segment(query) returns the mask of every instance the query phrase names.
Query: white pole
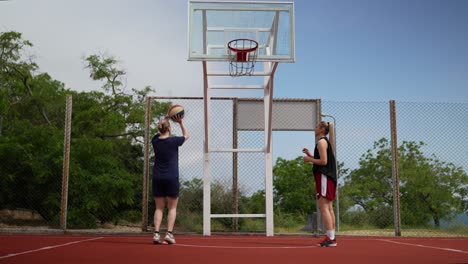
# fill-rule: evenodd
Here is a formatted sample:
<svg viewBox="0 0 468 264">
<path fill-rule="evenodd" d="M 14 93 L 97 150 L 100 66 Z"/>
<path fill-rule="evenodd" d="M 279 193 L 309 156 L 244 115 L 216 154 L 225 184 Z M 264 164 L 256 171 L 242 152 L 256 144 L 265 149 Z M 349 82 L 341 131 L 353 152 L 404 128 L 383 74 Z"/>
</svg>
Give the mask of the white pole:
<svg viewBox="0 0 468 264">
<path fill-rule="evenodd" d="M 204 104 L 204 134 L 205 138 L 203 152 L 204 150 L 203 183 L 203 233 L 206 237 L 211 235 L 211 185 L 209 151 L 209 103 L 210 101 L 207 76 L 207 68 L 206 61 L 203 61 L 204 85 L 204 98 L 203 96 Z"/>
<path fill-rule="evenodd" d="M 271 143 L 272 119 L 272 114 L 273 92 L 273 75 L 269 77 L 269 81 L 265 87 L 264 94 L 264 98 L 265 138 L 265 191 L 266 213 L 266 230 L 267 236 L 274 236 L 274 225 L 273 194 L 273 184 L 272 161 Z"/>
</svg>

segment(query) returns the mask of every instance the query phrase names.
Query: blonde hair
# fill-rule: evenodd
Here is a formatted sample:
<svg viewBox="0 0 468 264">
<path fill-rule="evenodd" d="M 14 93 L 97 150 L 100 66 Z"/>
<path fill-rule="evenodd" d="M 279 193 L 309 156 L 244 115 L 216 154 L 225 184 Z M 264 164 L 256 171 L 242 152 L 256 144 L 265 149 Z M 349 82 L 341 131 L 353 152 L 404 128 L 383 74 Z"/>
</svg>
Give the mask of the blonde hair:
<svg viewBox="0 0 468 264">
<path fill-rule="evenodd" d="M 160 133 L 164 133 L 168 132 L 171 126 L 170 127 L 170 123 L 167 117 L 165 117 L 159 121 L 157 126 Z"/>
</svg>

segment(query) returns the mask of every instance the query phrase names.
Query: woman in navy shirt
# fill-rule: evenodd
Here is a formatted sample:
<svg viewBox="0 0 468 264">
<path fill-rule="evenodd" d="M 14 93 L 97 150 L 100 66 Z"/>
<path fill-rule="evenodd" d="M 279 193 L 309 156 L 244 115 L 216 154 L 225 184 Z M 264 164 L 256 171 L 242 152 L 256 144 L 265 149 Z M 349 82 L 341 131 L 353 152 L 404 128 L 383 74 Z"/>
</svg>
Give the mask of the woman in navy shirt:
<svg viewBox="0 0 468 264">
<path fill-rule="evenodd" d="M 154 150 L 155 158 L 152 177 L 152 186 L 153 196 L 155 200 L 156 207 L 154 215 L 154 228 L 153 242 L 156 244 L 164 243 L 175 244 L 173 232 L 174 225 L 176 218 L 176 212 L 179 193 L 179 176 L 178 149 L 189 137 L 187 130 L 181 118 L 173 120 L 180 125 L 183 136 L 171 136 L 171 125 L 167 117 L 159 122 L 158 127 L 159 133 L 152 138 L 152 145 Z M 167 222 L 167 232 L 163 242 L 159 233 L 159 231 L 166 202 L 168 210 Z"/>
</svg>

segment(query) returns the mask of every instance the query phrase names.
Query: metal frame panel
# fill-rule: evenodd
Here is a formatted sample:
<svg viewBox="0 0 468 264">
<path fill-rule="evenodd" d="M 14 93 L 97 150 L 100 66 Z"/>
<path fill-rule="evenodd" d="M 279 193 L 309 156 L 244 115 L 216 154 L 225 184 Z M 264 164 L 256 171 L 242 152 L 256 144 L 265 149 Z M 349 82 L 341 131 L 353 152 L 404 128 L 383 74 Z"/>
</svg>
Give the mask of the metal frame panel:
<svg viewBox="0 0 468 264">
<path fill-rule="evenodd" d="M 188 38 L 187 42 L 188 50 L 188 55 L 187 57 L 189 61 L 228 61 L 229 57 L 225 51 L 223 55 L 212 55 L 208 54 L 208 47 L 206 40 L 206 31 L 219 31 L 230 32 L 234 31 L 245 32 L 250 31 L 261 32 L 267 32 L 272 30 L 267 28 L 258 28 L 208 27 L 206 22 L 206 11 L 269 11 L 277 13 L 274 24 L 278 23 L 278 17 L 280 12 L 288 12 L 289 16 L 289 55 L 269 55 L 257 54 L 257 61 L 262 62 L 295 62 L 295 38 L 294 7 L 294 2 L 267 2 L 255 1 L 251 2 L 233 1 L 200 1 L 188 0 Z M 195 12 L 202 10 L 203 36 L 203 50 L 204 54 L 192 54 L 194 43 L 192 43 L 194 27 L 193 22 L 195 16 Z M 226 40 L 224 44 L 224 50 L 227 42 Z M 275 31 L 279 28 L 276 26 Z M 269 4 L 273 7 L 268 7 Z"/>
<path fill-rule="evenodd" d="M 272 120 L 272 131 L 313 131 L 317 123 L 320 119 L 320 106 L 319 99 L 273 99 Z M 262 109 L 263 105 L 263 101 L 259 99 L 248 99 L 240 98 L 238 101 L 238 130 L 263 130 L 263 114 Z M 289 111 L 284 111 L 285 108 Z"/>
</svg>

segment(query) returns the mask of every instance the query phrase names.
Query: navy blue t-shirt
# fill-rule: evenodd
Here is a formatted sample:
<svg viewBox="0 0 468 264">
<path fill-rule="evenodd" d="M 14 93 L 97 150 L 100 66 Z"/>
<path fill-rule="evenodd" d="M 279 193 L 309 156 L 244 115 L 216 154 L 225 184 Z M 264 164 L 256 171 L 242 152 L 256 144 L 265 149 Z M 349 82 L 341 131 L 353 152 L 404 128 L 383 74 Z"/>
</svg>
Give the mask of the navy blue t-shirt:
<svg viewBox="0 0 468 264">
<path fill-rule="evenodd" d="M 159 138 L 160 134 L 159 133 L 154 136 L 152 140 L 152 144 L 155 155 L 155 160 L 153 168 L 153 179 L 177 179 L 178 181 L 179 176 L 178 153 L 178 148 L 185 142 L 185 137 L 181 136 L 170 137 L 163 139 Z"/>
</svg>

